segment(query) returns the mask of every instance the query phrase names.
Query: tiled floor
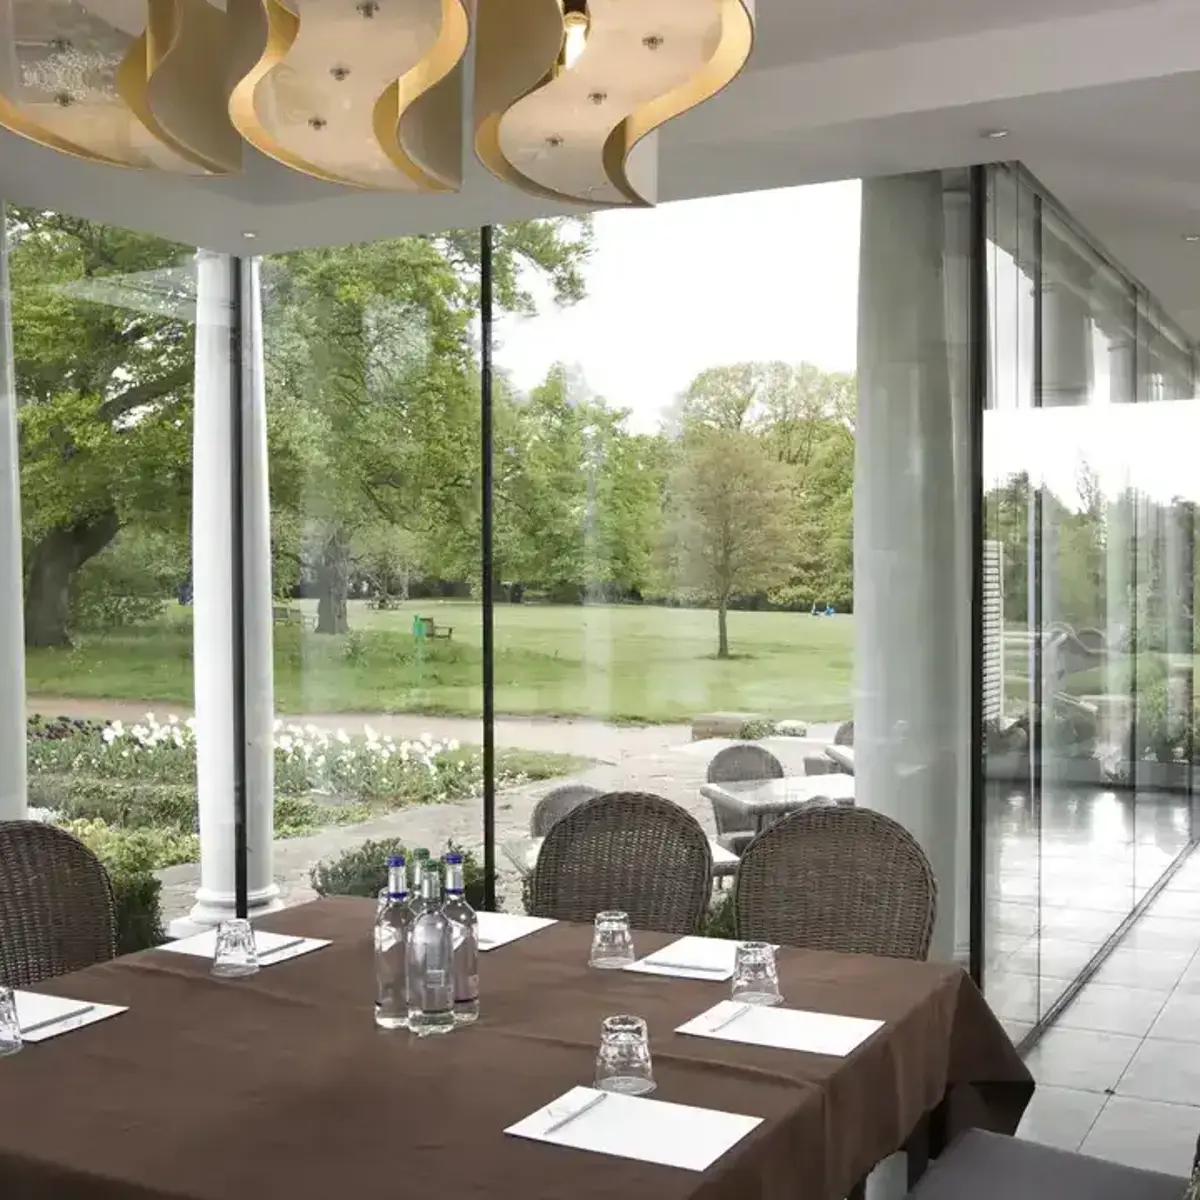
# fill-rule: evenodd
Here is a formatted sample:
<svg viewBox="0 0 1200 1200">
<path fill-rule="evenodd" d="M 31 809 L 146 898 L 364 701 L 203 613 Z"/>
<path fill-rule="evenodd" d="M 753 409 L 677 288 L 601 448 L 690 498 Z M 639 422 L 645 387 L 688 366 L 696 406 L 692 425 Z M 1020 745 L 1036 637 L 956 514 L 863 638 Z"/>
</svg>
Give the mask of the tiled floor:
<svg viewBox="0 0 1200 1200">
<path fill-rule="evenodd" d="M 1116 1161 L 1179 1175 L 1187 1175 L 1200 1131 L 1200 854 L 1194 852 L 1131 933 L 1027 1057 L 1039 1087 L 1020 1129 L 1020 1136 Z M 1002 973 L 999 1003 L 1012 1010 L 1019 992 Z"/>
</svg>

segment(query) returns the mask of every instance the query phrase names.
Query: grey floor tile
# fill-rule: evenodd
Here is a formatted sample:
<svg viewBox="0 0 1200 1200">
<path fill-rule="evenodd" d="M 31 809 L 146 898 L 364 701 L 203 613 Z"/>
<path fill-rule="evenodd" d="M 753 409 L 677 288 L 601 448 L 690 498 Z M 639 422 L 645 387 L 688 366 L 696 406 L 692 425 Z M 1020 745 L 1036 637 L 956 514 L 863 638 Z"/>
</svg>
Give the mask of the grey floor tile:
<svg viewBox="0 0 1200 1200">
<path fill-rule="evenodd" d="M 1165 917 L 1145 916 L 1138 921 L 1124 938 L 1123 945 L 1131 948 L 1180 952 L 1190 951 L 1194 953 L 1200 948 L 1200 921 L 1191 921 Z"/>
<path fill-rule="evenodd" d="M 1141 1044 L 1140 1038 L 1108 1033 L 1055 1027 L 1044 1034 L 1026 1057 L 1026 1064 L 1039 1084 L 1102 1093 L 1115 1087 Z"/>
<path fill-rule="evenodd" d="M 1081 1146 L 1084 1153 L 1116 1162 L 1186 1178 L 1190 1170 L 1200 1124 L 1200 1108 L 1114 1096 L 1110 1098 Z"/>
<path fill-rule="evenodd" d="M 1190 1105 L 1200 1100 L 1200 1044 L 1148 1038 L 1143 1042 L 1117 1085 L 1116 1092 L 1120 1096 L 1160 1101 L 1175 1104 Z M 1200 1134 L 1200 1120 L 1196 1130 Z"/>
<path fill-rule="evenodd" d="M 1171 994 L 1167 991 L 1154 991 L 1092 982 L 1087 985 L 1072 1002 L 1059 1019 L 1058 1027 L 1091 1030 L 1140 1037 L 1146 1036 Z"/>
<path fill-rule="evenodd" d="M 1188 952 L 1143 950 L 1121 946 L 1110 954 L 1094 977 L 1094 982 L 1129 986 L 1155 990 L 1172 990 L 1184 976 L 1193 958 Z"/>
<path fill-rule="evenodd" d="M 1200 891 L 1177 889 L 1169 885 L 1155 900 L 1148 911 L 1148 916 L 1155 917 L 1200 921 Z"/>
<path fill-rule="evenodd" d="M 1200 992 L 1177 991 L 1169 998 L 1149 1032 L 1149 1037 L 1182 1042 L 1200 1042 Z M 1200 1104 L 1200 1095 L 1195 1099 Z"/>
<path fill-rule="evenodd" d="M 1079 1149 L 1108 1098 L 1102 1094 L 1064 1088 L 1039 1086 L 1025 1113 L 1018 1131 L 1018 1136 L 1044 1144 L 1070 1150 Z"/>
</svg>

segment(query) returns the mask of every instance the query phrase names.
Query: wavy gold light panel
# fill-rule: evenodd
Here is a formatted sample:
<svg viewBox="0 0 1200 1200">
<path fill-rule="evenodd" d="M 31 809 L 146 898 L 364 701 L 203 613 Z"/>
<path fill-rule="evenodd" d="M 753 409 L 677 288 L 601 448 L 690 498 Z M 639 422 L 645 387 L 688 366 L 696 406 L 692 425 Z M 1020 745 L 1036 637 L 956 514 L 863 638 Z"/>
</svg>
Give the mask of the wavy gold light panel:
<svg viewBox="0 0 1200 1200">
<path fill-rule="evenodd" d="M 225 13 L 209 0 L 0 0 L 0 124 L 27 138 L 72 155 L 114 165 L 188 173 L 221 173 L 238 169 L 241 144 L 226 115 L 227 91 L 223 72 L 211 67 L 227 58 Z"/>
<path fill-rule="evenodd" d="M 559 0 L 509 0 L 507 5 L 485 2 L 479 6 L 476 25 L 476 149 L 481 161 L 501 179 L 536 194 L 595 205 L 654 204 L 657 195 L 655 131 L 667 121 L 712 97 L 736 77 L 753 49 L 753 0 L 587 0 L 587 41 L 569 64 L 563 57 L 564 14 Z M 568 10 L 584 6 L 567 2 Z"/>
<path fill-rule="evenodd" d="M 235 45 L 254 48 L 254 62 L 238 64 L 241 77 L 233 90 L 228 111 L 238 131 L 258 150 L 300 171 L 329 181 L 369 188 L 415 191 L 452 191 L 461 184 L 461 59 L 468 43 L 469 24 L 462 0 L 227 0 Z"/>
</svg>

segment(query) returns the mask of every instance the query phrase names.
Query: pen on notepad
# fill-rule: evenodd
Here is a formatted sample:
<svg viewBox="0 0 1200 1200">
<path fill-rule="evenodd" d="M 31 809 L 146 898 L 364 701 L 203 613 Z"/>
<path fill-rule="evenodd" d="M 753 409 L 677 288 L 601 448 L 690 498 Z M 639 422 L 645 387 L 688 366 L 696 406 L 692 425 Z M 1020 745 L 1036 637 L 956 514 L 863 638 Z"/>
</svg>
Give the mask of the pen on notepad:
<svg viewBox="0 0 1200 1200">
<path fill-rule="evenodd" d="M 300 937 L 257 952 L 260 959 L 272 956 L 281 952 L 303 944 L 308 940 L 304 937 Z"/>
<path fill-rule="evenodd" d="M 557 1131 L 577 1118 L 598 1105 L 607 1098 L 608 1092 L 600 1092 L 569 1114 L 561 1118 L 553 1123 L 543 1131 L 543 1136 Z"/>
<path fill-rule="evenodd" d="M 708 964 L 696 964 L 678 961 L 649 957 L 641 961 L 642 965 L 659 968 L 686 970 L 700 973 L 726 975 L 732 973 L 732 966 L 725 967 Z"/>
<path fill-rule="evenodd" d="M 751 1006 L 748 1004 L 740 1004 L 735 1011 L 717 1023 L 709 1027 L 708 1032 L 715 1032 L 724 1028 L 748 1012 Z"/>
<path fill-rule="evenodd" d="M 21 1027 L 20 1031 L 23 1036 L 63 1023 L 67 1021 L 87 1014 L 95 1010 L 95 1004 L 81 1007 L 63 1014 Z"/>
</svg>

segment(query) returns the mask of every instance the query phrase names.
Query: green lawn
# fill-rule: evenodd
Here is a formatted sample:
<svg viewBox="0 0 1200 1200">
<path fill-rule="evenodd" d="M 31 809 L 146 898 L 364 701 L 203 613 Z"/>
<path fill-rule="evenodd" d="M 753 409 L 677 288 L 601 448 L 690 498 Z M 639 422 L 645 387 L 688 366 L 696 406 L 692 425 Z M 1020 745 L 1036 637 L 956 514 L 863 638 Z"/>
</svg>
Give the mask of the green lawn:
<svg viewBox="0 0 1200 1200">
<path fill-rule="evenodd" d="M 703 710 L 737 710 L 813 720 L 841 720 L 852 714 L 853 617 L 812 618 L 806 614 L 734 612 L 728 617 L 733 660 L 716 659 L 716 620 L 713 612 L 629 606 L 552 606 L 531 604 L 497 606 L 496 700 L 498 713 L 517 715 L 591 715 L 616 720 L 655 722 L 682 721 Z M 276 704 L 282 712 L 418 712 L 475 715 L 481 710 L 481 620 L 477 603 L 422 601 L 385 613 L 351 603 L 351 635 L 332 638 L 277 625 L 275 642 Z M 156 624 L 80 639 L 72 649 L 32 651 L 27 659 L 27 691 L 39 695 L 133 700 L 189 706 L 192 697 L 190 612 L 170 604 Z M 422 660 L 411 635 L 412 617 L 417 612 L 454 629 L 453 640 L 428 643 Z"/>
</svg>

